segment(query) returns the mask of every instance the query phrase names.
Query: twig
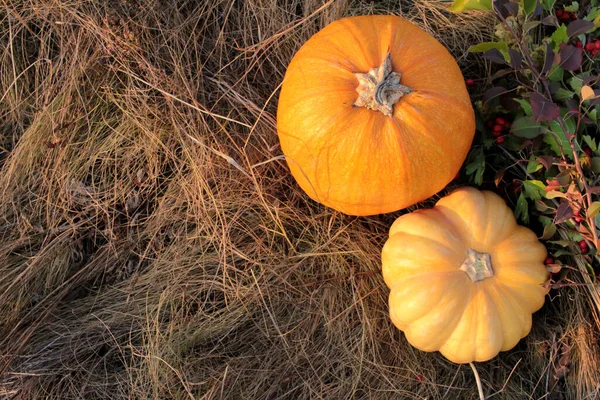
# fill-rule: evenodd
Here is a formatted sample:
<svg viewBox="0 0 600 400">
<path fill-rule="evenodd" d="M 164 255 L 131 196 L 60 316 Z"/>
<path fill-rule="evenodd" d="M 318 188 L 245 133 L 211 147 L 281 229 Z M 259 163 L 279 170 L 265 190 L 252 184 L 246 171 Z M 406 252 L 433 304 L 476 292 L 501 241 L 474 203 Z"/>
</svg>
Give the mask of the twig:
<svg viewBox="0 0 600 400">
<path fill-rule="evenodd" d="M 476 382 L 480 400 L 485 400 L 485 396 L 483 390 L 482 385 L 479 374 L 478 373 L 475 366 L 471 361 L 469 364 L 474 374 Z"/>
</svg>

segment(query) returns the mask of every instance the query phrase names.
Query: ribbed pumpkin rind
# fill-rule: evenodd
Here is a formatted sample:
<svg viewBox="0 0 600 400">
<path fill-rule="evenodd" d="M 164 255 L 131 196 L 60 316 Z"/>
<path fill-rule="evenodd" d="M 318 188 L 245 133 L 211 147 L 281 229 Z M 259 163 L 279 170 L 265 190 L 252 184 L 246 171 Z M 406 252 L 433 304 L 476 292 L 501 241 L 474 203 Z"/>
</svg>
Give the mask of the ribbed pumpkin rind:
<svg viewBox="0 0 600 400">
<path fill-rule="evenodd" d="M 489 360 L 500 352 L 512 349 L 531 329 L 532 314 L 543 306 L 548 289 L 542 286 L 550 277 L 543 263 L 548 252 L 530 229 L 517 225 L 511 211 L 501 198 L 494 193 L 470 188 L 461 188 L 440 200 L 434 208 L 403 215 L 396 220 L 390 230 L 390 236 L 382 251 L 382 271 L 385 282 L 391 290 L 389 299 L 390 315 L 393 323 L 404 332 L 412 345 L 424 351 L 439 351 L 448 359 L 457 363 Z M 460 267 L 469 248 L 490 254 L 495 276 L 474 283 Z"/>
<path fill-rule="evenodd" d="M 292 59 L 283 81 L 278 105 L 277 126 L 281 147 L 291 172 L 302 189 L 314 200 L 350 215 L 370 215 L 395 211 L 424 200 L 441 190 L 455 177 L 465 159 L 475 132 L 474 113 L 461 71 L 450 53 L 434 38 L 407 20 L 396 16 L 361 16 L 342 19 L 331 23 L 306 42 Z M 413 91 L 395 103 L 393 117 L 387 117 L 380 112 L 352 106 L 358 97 L 356 72 L 364 73 L 381 65 L 388 53 L 391 54 L 393 70 L 402 73 L 401 83 Z"/>
</svg>

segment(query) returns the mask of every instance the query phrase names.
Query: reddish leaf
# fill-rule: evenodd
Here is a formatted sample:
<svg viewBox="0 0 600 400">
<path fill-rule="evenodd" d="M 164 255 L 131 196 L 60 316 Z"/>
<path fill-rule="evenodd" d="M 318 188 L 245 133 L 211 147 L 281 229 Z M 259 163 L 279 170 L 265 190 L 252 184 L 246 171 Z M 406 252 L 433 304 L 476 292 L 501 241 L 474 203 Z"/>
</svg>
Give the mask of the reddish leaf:
<svg viewBox="0 0 600 400">
<path fill-rule="evenodd" d="M 555 224 L 559 224 L 568 220 L 573 217 L 573 212 L 567 201 L 563 201 L 558 207 L 556 213 L 555 220 Z"/>
<path fill-rule="evenodd" d="M 532 92 L 530 99 L 530 103 L 532 107 L 532 112 L 534 117 L 537 122 L 544 121 L 552 121 L 556 119 L 560 116 L 560 109 L 558 105 L 557 105 L 540 94 L 536 92 Z"/>
<path fill-rule="evenodd" d="M 504 8 L 508 11 L 508 13 L 514 16 L 517 16 L 519 7 L 518 8 L 518 4 L 514 2 L 506 2 L 508 3 L 504 4 Z"/>
<path fill-rule="evenodd" d="M 509 49 L 508 52 L 510 56 L 510 63 L 511 67 L 515 69 L 519 69 L 521 67 L 522 63 L 522 56 L 520 52 L 514 49 Z"/>
<path fill-rule="evenodd" d="M 590 30 L 594 28 L 594 23 L 583 19 L 578 19 L 571 22 L 567 27 L 567 33 L 569 37 L 574 37 L 586 33 Z"/>
<path fill-rule="evenodd" d="M 550 71 L 550 70 L 554 64 L 555 56 L 554 52 L 551 47 L 547 42 L 546 44 L 545 59 L 543 68 L 542 69 L 542 73 L 546 73 Z"/>
<path fill-rule="evenodd" d="M 499 86 L 495 87 L 493 87 L 487 90 L 484 93 L 482 97 L 482 101 L 484 105 L 488 103 L 490 100 L 503 94 L 507 92 L 507 89 L 503 87 Z"/>
<path fill-rule="evenodd" d="M 553 14 L 546 17 L 541 20 L 541 23 L 546 26 L 551 26 L 558 27 L 558 21 L 555 15 Z"/>
<path fill-rule="evenodd" d="M 572 182 L 572 178 L 571 174 L 573 170 L 572 168 L 569 168 L 564 170 L 555 176 L 554 178 L 561 186 L 565 186 L 570 184 Z"/>
<path fill-rule="evenodd" d="M 518 4 L 511 2 L 508 0 L 493 0 L 493 8 L 497 16 L 499 16 L 505 19 L 511 15 L 516 16 L 518 13 Z"/>
<path fill-rule="evenodd" d="M 506 75 L 511 74 L 514 72 L 513 70 L 509 68 L 504 68 L 506 69 L 501 69 L 495 72 L 490 78 L 491 81 L 493 81 L 498 78 L 502 77 Z"/>
<path fill-rule="evenodd" d="M 537 159 L 537 161 L 544 165 L 544 167 L 548 170 L 551 168 L 554 161 L 554 157 L 547 155 L 542 155 L 544 156 L 539 156 Z"/>
<path fill-rule="evenodd" d="M 589 100 L 589 104 L 592 105 L 596 105 L 600 104 L 600 90 L 598 89 L 594 89 L 594 92 L 595 98 L 591 100 Z"/>
<path fill-rule="evenodd" d="M 583 85 L 592 86 L 600 79 L 600 75 L 594 75 L 587 77 L 583 78 Z"/>
<path fill-rule="evenodd" d="M 560 56 L 560 65 L 564 70 L 574 71 L 580 68 L 582 64 L 582 53 L 583 49 L 574 46 L 561 43 L 559 52 Z"/>
<path fill-rule="evenodd" d="M 504 57 L 501 52 L 497 49 L 494 48 L 489 50 L 482 54 L 483 58 L 498 64 L 505 64 L 506 62 Z"/>
<path fill-rule="evenodd" d="M 500 182 L 501 182 L 505 172 L 505 170 L 503 167 L 496 172 L 494 182 L 497 188 L 498 187 L 499 187 Z"/>
<path fill-rule="evenodd" d="M 578 110 L 579 104 L 575 99 L 567 99 L 565 102 L 566 108 L 570 110 Z"/>
</svg>

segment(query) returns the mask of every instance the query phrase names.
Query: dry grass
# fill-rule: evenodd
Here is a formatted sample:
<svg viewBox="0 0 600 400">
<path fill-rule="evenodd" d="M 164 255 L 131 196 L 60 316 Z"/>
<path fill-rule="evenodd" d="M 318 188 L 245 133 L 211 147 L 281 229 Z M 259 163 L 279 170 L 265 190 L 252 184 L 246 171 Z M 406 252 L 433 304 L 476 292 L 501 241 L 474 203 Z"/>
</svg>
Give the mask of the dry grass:
<svg viewBox="0 0 600 400">
<path fill-rule="evenodd" d="M 365 218 L 348 217 L 311 202 L 290 178 L 278 147 L 275 124 L 278 85 L 295 50 L 319 28 L 341 16 L 374 13 L 403 13 L 422 25 L 452 49 L 463 68 L 472 72 L 483 68 L 464 55 L 468 45 L 487 36 L 492 22 L 483 14 L 450 16 L 444 3 L 429 0 L 417 2 L 226 0 L 176 2 L 119 0 L 104 2 L 76 0 L 2 0 L 0 14 L 0 124 L 0 398 L 170 399 L 215 398 L 242 399 L 368 399 L 474 399 L 477 392 L 470 368 L 413 349 L 388 320 L 386 301 L 388 292 L 380 275 L 379 253 L 394 215 Z M 516 349 L 478 367 L 487 393 L 503 399 L 549 398 L 598 396 L 598 327 L 593 325 L 584 288 L 565 289 L 535 317 L 534 331 Z M 567 360 L 566 378 L 554 379 Z"/>
</svg>

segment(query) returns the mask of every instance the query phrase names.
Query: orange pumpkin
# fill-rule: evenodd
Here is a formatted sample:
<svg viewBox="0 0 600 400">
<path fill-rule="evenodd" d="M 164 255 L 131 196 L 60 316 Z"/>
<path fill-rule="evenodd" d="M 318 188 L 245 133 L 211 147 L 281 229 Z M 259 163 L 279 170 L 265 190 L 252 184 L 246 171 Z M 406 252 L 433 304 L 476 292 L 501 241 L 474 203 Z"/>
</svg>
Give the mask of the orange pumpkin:
<svg viewBox="0 0 600 400">
<path fill-rule="evenodd" d="M 405 19 L 395 16 L 362 16 L 341 19 L 328 25 L 306 42 L 292 59 L 282 84 L 277 115 L 277 127 L 281 146 L 292 174 L 302 189 L 313 199 L 327 206 L 351 215 L 370 215 L 395 211 L 426 199 L 443 188 L 455 177 L 469 150 L 475 131 L 474 113 L 461 71 L 450 53 L 434 38 Z"/>
</svg>

